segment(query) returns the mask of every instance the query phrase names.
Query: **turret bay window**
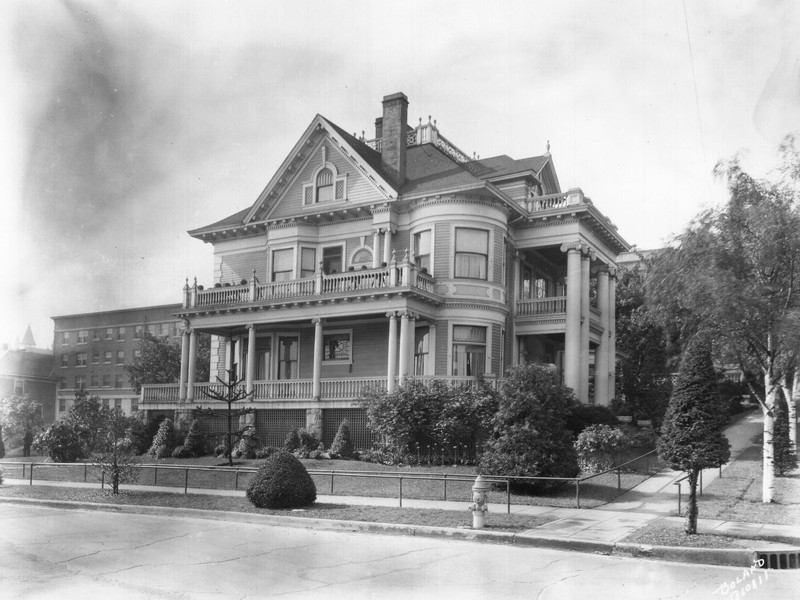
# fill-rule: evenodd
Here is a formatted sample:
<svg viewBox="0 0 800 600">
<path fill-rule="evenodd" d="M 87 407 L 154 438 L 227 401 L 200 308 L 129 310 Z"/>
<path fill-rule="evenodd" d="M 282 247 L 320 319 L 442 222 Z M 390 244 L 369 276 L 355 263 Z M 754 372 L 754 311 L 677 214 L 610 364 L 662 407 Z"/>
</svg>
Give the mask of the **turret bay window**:
<svg viewBox="0 0 800 600">
<path fill-rule="evenodd" d="M 414 257 L 418 270 L 426 269 L 430 274 L 431 270 L 431 230 L 427 230 L 414 234 Z"/>
<path fill-rule="evenodd" d="M 453 351 L 452 376 L 476 376 L 485 372 L 486 354 L 486 342 L 487 336 L 486 327 L 455 325 L 453 329 Z"/>
<path fill-rule="evenodd" d="M 455 233 L 455 265 L 454 274 L 456 278 L 487 279 L 487 274 L 489 239 L 489 232 L 485 230 L 466 228 L 456 228 Z"/>
<path fill-rule="evenodd" d="M 272 266 L 271 281 L 276 282 L 291 280 L 293 276 L 293 264 L 294 248 L 274 250 L 272 254 Z"/>
</svg>

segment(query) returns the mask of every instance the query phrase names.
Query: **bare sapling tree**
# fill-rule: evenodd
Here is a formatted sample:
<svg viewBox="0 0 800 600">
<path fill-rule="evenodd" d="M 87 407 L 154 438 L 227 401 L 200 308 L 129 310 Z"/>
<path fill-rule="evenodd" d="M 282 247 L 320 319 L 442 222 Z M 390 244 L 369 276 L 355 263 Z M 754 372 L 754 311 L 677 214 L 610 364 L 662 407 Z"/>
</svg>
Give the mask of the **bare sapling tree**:
<svg viewBox="0 0 800 600">
<path fill-rule="evenodd" d="M 226 444 L 229 465 L 233 467 L 233 438 L 240 439 L 246 428 L 239 428 L 239 417 L 255 413 L 255 407 L 244 407 L 234 408 L 235 403 L 252 399 L 254 391 L 247 392 L 242 379 L 236 379 L 233 370 L 228 370 L 228 382 L 217 376 L 217 381 L 220 386 L 219 390 L 212 388 L 201 390 L 204 395 L 211 400 L 227 404 L 227 408 L 220 410 L 212 408 L 204 408 L 197 406 L 196 415 L 209 417 L 220 416 L 225 416 L 227 420 Z M 235 418 L 237 423 L 235 431 L 233 424 Z"/>
</svg>

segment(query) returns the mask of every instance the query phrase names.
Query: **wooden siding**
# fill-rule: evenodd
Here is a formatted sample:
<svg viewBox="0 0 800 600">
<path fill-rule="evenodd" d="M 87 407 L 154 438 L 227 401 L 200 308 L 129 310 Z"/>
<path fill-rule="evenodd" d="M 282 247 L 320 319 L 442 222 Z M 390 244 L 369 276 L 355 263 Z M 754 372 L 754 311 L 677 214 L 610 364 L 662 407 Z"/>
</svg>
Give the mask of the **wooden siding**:
<svg viewBox="0 0 800 600">
<path fill-rule="evenodd" d="M 502 327 L 496 325 L 491 327 L 491 331 L 492 339 L 490 340 L 491 346 L 491 354 L 492 356 L 490 368 L 492 373 L 494 373 L 499 377 L 501 374 L 502 366 L 500 361 L 502 352 Z"/>
<path fill-rule="evenodd" d="M 333 143 L 326 139 L 324 143 L 328 149 L 328 161 L 336 167 L 338 177 L 347 174 L 347 204 L 358 204 L 377 201 L 382 198 L 371 183 L 364 178 L 355 168 L 347 158 L 343 156 Z M 297 215 L 304 213 L 302 201 L 303 186 L 312 182 L 313 173 L 322 162 L 322 146 L 319 146 L 300 171 L 295 179 L 286 191 L 271 214 L 269 218 L 279 218 Z M 316 206 L 322 207 L 329 203 Z M 337 206 L 342 204 L 336 202 Z"/>
<path fill-rule="evenodd" d="M 223 255 L 221 256 L 220 279 L 220 283 L 230 283 L 237 286 L 243 278 L 250 281 L 254 268 L 258 277 L 261 278 L 265 276 L 268 270 L 267 260 L 268 260 L 266 253 L 262 251 L 253 251 Z"/>
<path fill-rule="evenodd" d="M 410 240 L 410 232 L 407 230 L 402 230 L 395 232 L 392 237 L 392 246 L 396 251 L 396 258 L 398 262 L 402 260 L 406 250 L 409 250 L 409 257 L 413 251 Z"/>
<path fill-rule="evenodd" d="M 450 279 L 451 250 L 450 245 L 451 232 L 449 223 L 445 222 L 435 224 L 434 238 L 433 242 L 434 250 L 434 277 L 441 279 Z"/>
<path fill-rule="evenodd" d="M 493 260 L 491 281 L 500 286 L 503 282 L 503 253 L 504 243 L 503 243 L 505 232 L 501 227 L 496 226 L 493 228 L 492 253 L 491 253 Z"/>
</svg>

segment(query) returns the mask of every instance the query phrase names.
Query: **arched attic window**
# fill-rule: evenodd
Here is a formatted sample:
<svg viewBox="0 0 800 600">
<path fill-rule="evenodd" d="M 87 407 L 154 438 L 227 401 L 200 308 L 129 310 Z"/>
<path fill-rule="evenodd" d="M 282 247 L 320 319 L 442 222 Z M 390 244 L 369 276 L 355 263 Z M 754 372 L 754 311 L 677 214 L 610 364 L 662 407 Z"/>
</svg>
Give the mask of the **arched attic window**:
<svg viewBox="0 0 800 600">
<path fill-rule="evenodd" d="M 347 197 L 346 175 L 339 176 L 335 168 L 332 163 L 324 162 L 312 177 L 311 182 L 303 185 L 303 205 L 307 206 L 319 203 L 345 201 Z"/>
<path fill-rule="evenodd" d="M 316 178 L 316 203 L 331 201 L 334 199 L 334 185 L 333 174 L 330 169 L 324 167 L 318 174 Z"/>
</svg>

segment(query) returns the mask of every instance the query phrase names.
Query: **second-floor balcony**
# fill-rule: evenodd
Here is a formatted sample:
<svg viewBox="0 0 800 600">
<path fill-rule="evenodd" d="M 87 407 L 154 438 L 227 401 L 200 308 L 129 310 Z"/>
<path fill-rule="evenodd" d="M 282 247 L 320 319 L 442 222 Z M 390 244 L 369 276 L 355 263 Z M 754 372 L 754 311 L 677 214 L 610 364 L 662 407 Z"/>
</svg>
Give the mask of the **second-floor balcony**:
<svg viewBox="0 0 800 600">
<path fill-rule="evenodd" d="M 344 296 L 353 297 L 366 296 L 404 290 L 413 291 L 430 296 L 434 296 L 434 278 L 416 267 L 406 259 L 401 263 L 379 268 L 364 268 L 340 273 L 326 274 L 321 271 L 309 278 L 260 284 L 255 276 L 248 282 L 234 286 L 227 285 L 206 289 L 196 285 L 184 287 L 184 308 L 193 309 L 204 309 L 233 307 L 251 304 L 266 304 L 305 300 L 314 298 Z"/>
<path fill-rule="evenodd" d="M 566 313 L 567 296 L 556 296 L 554 297 L 548 297 L 526 300 L 517 301 L 517 308 L 516 312 L 517 316 L 527 316 L 550 315 Z"/>
</svg>

